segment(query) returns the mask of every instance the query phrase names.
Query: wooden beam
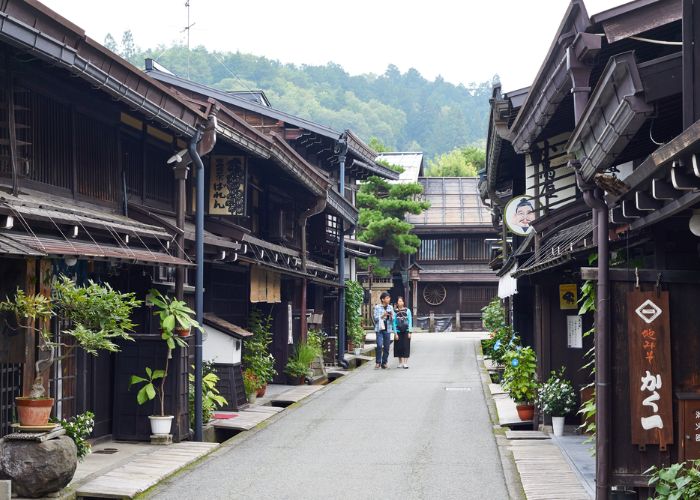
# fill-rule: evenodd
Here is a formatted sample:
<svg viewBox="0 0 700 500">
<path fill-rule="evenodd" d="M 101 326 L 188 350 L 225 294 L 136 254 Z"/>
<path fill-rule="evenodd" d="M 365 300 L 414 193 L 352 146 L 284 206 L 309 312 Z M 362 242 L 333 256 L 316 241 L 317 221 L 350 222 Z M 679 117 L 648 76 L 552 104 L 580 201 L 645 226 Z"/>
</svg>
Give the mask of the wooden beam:
<svg viewBox="0 0 700 500">
<path fill-rule="evenodd" d="M 683 128 L 689 127 L 700 118 L 700 28 L 700 8 L 694 0 L 682 0 L 682 22 L 683 44 L 682 48 L 683 66 Z"/>
<path fill-rule="evenodd" d="M 674 165 L 671 169 L 671 178 L 673 187 L 678 190 L 686 191 L 695 190 L 700 188 L 700 181 L 696 178 L 689 175 L 685 173 L 683 167 Z"/>
<path fill-rule="evenodd" d="M 679 191 L 673 188 L 670 184 L 665 181 L 661 179 L 652 179 L 652 197 L 656 200 L 674 200 L 678 199 L 682 195 Z"/>
<path fill-rule="evenodd" d="M 700 201 L 700 192 L 688 192 L 677 200 L 668 203 L 662 208 L 634 221 L 630 225 L 630 229 L 638 229 L 661 221 L 676 214 L 692 207 Z"/>
<path fill-rule="evenodd" d="M 636 273 L 634 268 L 629 268 L 625 269 L 609 269 L 609 277 L 611 281 L 636 283 L 636 274 L 639 274 L 639 283 L 656 283 L 659 273 L 662 275 L 659 279 L 661 285 L 668 283 L 696 283 L 700 282 L 700 271 L 690 270 L 675 270 L 653 269 L 638 269 Z M 598 269 L 593 267 L 581 267 L 581 278 L 584 280 L 591 280 L 596 281 L 598 278 Z"/>
<path fill-rule="evenodd" d="M 640 217 L 644 215 L 644 213 L 637 209 L 635 204 L 633 200 L 624 200 L 622 203 L 622 213 L 625 218 L 631 219 L 635 219 Z"/>
<path fill-rule="evenodd" d="M 645 192 L 643 191 L 637 191 L 635 194 L 635 204 L 637 209 L 643 211 L 651 211 L 656 210 L 662 207 L 663 203 L 654 199 Z"/>
<path fill-rule="evenodd" d="M 622 212 L 622 207 L 621 206 L 611 209 L 611 222 L 615 224 L 627 224 L 633 221 L 635 219 L 625 217 Z"/>
</svg>

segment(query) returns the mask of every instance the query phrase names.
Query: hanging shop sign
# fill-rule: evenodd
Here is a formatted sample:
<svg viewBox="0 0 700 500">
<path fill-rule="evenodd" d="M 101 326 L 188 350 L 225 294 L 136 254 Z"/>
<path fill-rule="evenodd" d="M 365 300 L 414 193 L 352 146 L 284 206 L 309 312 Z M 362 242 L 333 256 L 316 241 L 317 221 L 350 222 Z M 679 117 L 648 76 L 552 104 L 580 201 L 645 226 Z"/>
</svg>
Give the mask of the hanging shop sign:
<svg viewBox="0 0 700 500">
<path fill-rule="evenodd" d="M 673 443 L 673 404 L 672 385 L 669 298 L 668 292 L 644 292 L 637 290 L 627 293 L 629 353 L 629 368 L 631 423 L 631 443 L 639 445 L 658 444 L 661 450 L 665 450 L 667 445 Z"/>
<path fill-rule="evenodd" d="M 559 284 L 559 294 L 560 310 L 574 310 L 578 308 L 578 288 L 576 284 Z"/>
<path fill-rule="evenodd" d="M 531 223 L 535 218 L 534 203 L 532 198 L 525 196 L 519 196 L 510 200 L 507 204 L 504 210 L 504 221 L 508 229 L 513 233 L 519 236 L 524 236 L 533 231 Z"/>
<path fill-rule="evenodd" d="M 232 215 L 241 216 L 245 215 L 246 201 L 246 156 L 228 156 L 214 155 L 211 159 L 209 211 L 209 215 Z"/>
</svg>

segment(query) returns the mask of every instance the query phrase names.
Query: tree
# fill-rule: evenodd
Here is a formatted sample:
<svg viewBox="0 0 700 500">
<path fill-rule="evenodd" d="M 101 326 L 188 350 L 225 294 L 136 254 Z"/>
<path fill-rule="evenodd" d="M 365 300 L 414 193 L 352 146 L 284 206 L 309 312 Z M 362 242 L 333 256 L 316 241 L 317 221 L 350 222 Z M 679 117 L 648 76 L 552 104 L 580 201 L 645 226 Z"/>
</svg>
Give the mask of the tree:
<svg viewBox="0 0 700 500">
<path fill-rule="evenodd" d="M 471 146 L 454 149 L 448 153 L 444 153 L 429 161 L 426 171 L 426 176 L 431 177 L 474 177 L 485 165 L 485 150 Z"/>
<path fill-rule="evenodd" d="M 123 33 L 122 40 L 122 49 L 121 56 L 128 60 L 132 60 L 138 51 L 135 44 L 132 32 L 128 30 Z"/>
<path fill-rule="evenodd" d="M 400 254 L 414 254 L 420 246 L 420 238 L 411 232 L 413 225 L 406 221 L 406 214 L 420 214 L 430 206 L 429 202 L 420 199 L 423 189 L 419 183 L 390 183 L 384 179 L 372 175 L 361 185 L 357 194 L 356 202 L 359 209 L 359 239 L 366 242 L 380 244 L 385 248 L 393 248 Z"/>
<path fill-rule="evenodd" d="M 106 48 L 113 52 L 117 54 L 119 54 L 119 50 L 116 42 L 111 33 L 108 33 L 105 37 L 103 44 Z"/>
</svg>

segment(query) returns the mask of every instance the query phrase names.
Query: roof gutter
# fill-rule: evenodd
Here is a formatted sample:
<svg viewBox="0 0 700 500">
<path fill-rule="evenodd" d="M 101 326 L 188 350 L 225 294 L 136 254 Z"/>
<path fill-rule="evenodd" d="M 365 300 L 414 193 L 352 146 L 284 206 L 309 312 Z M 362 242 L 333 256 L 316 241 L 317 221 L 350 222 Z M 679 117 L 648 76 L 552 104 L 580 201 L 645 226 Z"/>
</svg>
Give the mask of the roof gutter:
<svg viewBox="0 0 700 500">
<path fill-rule="evenodd" d="M 14 46 L 31 53 L 44 60 L 54 63 L 83 78 L 96 87 L 104 90 L 120 101 L 124 102 L 144 113 L 148 117 L 177 132 L 190 138 L 196 136 L 196 128 L 160 107 L 145 96 L 135 91 L 79 55 L 77 50 L 14 18 L 4 12 L 0 12 L 0 39 Z"/>
</svg>

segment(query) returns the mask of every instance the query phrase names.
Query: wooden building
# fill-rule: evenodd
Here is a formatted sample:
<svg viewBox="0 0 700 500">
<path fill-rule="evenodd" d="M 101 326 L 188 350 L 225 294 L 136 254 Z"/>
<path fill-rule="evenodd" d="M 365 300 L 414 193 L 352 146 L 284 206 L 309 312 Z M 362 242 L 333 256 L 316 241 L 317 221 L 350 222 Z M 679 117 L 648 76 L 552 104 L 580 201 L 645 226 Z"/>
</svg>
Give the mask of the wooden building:
<svg viewBox="0 0 700 500">
<path fill-rule="evenodd" d="M 492 227 L 490 213 L 480 198 L 477 187 L 478 179 L 465 177 L 423 177 L 418 180 L 424 188 L 423 198 L 431 203 L 430 208 L 419 215 L 408 215 L 407 221 L 414 225 L 414 232 L 421 238 L 421 245 L 408 270 L 406 286 L 410 285 L 409 301 L 416 321 L 426 328 L 430 328 L 430 317 L 438 321 L 442 329 L 451 328 L 456 330 L 480 327 L 481 309 L 496 295 L 498 278 L 488 265 L 492 246 L 498 233 Z"/>
<path fill-rule="evenodd" d="M 637 491 L 642 498 L 646 491 L 645 469 L 699 457 L 695 442 L 695 413 L 700 389 L 696 359 L 700 352 L 694 333 L 698 320 L 690 303 L 698 297 L 697 207 L 700 170 L 696 168 L 700 128 L 697 35 L 700 13 L 691 1 L 635 1 L 589 17 L 582 2 L 572 1 L 537 76 L 524 99 L 517 93 L 502 94 L 494 89 L 488 147 L 488 169 L 481 189 L 498 221 L 508 222 L 506 200 L 527 197 L 536 212 L 529 233 L 511 239 L 502 231 L 500 257 L 493 262 L 505 279 L 516 280 L 518 293 L 512 299 L 512 322 L 522 325 L 539 356 L 539 374 L 543 379 L 550 369 L 566 366 L 568 375 L 580 387 L 582 356 L 592 341 L 579 335 L 594 323 L 591 317 L 579 318 L 566 293 L 579 288 L 585 279 L 598 283 L 595 331 L 597 429 L 596 444 L 596 498 L 609 498 L 613 486 Z M 655 377 L 653 387 L 647 383 L 647 375 Z"/>
<path fill-rule="evenodd" d="M 376 153 L 350 131 L 340 132 L 288 114 L 262 103 L 196 83 L 176 76 L 151 61 L 146 61 L 146 74 L 167 85 L 188 101 L 199 103 L 214 101 L 220 106 L 219 127 L 230 127 L 232 135 L 244 130 L 252 144 L 241 152 L 220 150 L 218 144 L 211 153 L 211 168 L 215 169 L 218 155 L 244 156 L 245 171 L 240 186 L 227 188 L 245 193 L 246 203 L 235 213 L 208 213 L 205 224 L 206 229 L 219 237 L 234 239 L 243 246 L 205 272 L 206 280 L 217 293 L 209 296 L 207 310 L 235 324 L 245 326 L 250 312 L 246 298 L 265 314 L 272 314 L 274 331 L 273 353 L 280 383 L 285 380 L 284 369 L 293 341 L 306 334 L 307 313 L 322 319 L 321 328 L 330 335 L 336 336 L 338 325 L 338 258 L 340 237 L 346 245 L 346 279 L 354 275 L 354 257 L 367 255 L 375 250 L 349 237 L 357 223 L 357 211 L 354 206 L 356 181 L 374 175 L 397 180 L 398 174 L 375 162 Z M 338 192 L 340 155 L 347 155 L 343 196 Z M 225 142 L 229 133 L 218 133 Z M 338 147 L 343 143 L 347 144 L 347 152 Z"/>
<path fill-rule="evenodd" d="M 328 330 L 337 323 L 338 245 L 344 231 L 354 228 L 357 218 L 352 189 L 353 181 L 370 173 L 396 179 L 396 174 L 373 162 L 376 154 L 350 131 L 339 133 L 269 108 L 264 95 L 230 94 L 207 89 L 179 87 L 151 71 L 144 73 L 90 39 L 79 28 L 36 1 L 5 1 L 0 36 L 0 228 L 0 296 L 12 294 L 16 287 L 48 293 L 46 286 L 58 273 L 110 283 L 117 290 L 134 292 L 141 299 L 152 286 L 194 303 L 194 175 L 188 146 L 192 145 L 203 158 L 206 190 L 204 245 L 205 323 L 212 336 L 233 351 L 219 361 L 233 367 L 226 379 L 233 402 L 240 403 L 240 352 L 236 355 L 253 304 L 274 317 L 276 370 L 282 375 L 291 343 L 305 334 L 308 310 L 323 314 Z M 94 358 L 76 350 L 75 357 L 57 362 L 49 380 L 57 417 L 67 417 L 89 409 L 96 414 L 95 437 L 111 435 L 116 439 L 148 439 L 149 405 L 137 406 L 135 393 L 128 390 L 128 377 L 158 363 L 165 349 L 151 310 L 145 306 L 137 314 L 136 342 L 124 344 L 120 353 Z M 2 324 L 0 343 L 0 434 L 7 432 L 14 415 L 14 397 L 28 391 L 36 349 L 32 339 L 15 333 Z M 193 349 L 179 349 L 168 377 L 166 411 L 176 415 L 172 430 L 176 441 L 189 437 L 187 378 Z M 347 145 L 347 193 L 338 193 L 338 161 Z M 347 242 L 354 255 L 366 255 L 367 248 Z M 54 332 L 60 338 L 60 325 L 53 325 Z"/>
<path fill-rule="evenodd" d="M 135 292 L 142 299 L 164 267 L 188 268 L 192 263 L 176 251 L 172 236 L 163 224 L 145 223 L 132 217 L 128 198 L 137 196 L 143 205 L 175 215 L 175 177 L 166 160 L 196 138 L 198 129 L 208 121 L 208 110 L 179 100 L 174 93 L 84 35 L 82 30 L 36 1 L 10 1 L 2 4 L 2 27 L 0 31 L 0 228 L 0 296 L 12 295 L 18 286 L 29 293 L 50 293 L 51 278 L 61 273 L 73 276 L 82 284 L 88 279 L 109 283 L 118 290 Z M 55 362 L 48 376 L 49 392 L 55 399 L 55 417 L 68 417 L 89 409 L 95 413 L 95 436 L 109 435 L 114 431 L 122 387 L 126 387 L 132 369 L 138 364 L 138 373 L 164 356 L 164 346 L 151 320 L 151 311 L 145 306 L 136 313 L 136 350 L 93 357 L 77 349 L 67 358 Z M 37 355 L 33 335 L 12 331 L 3 320 L 0 341 L 0 434 L 6 433 L 14 415 L 14 398 L 29 391 L 33 378 L 33 366 Z M 168 408 L 177 416 L 172 429 L 177 440 L 188 434 L 186 368 L 185 353 L 178 351 L 168 383 Z M 58 341 L 71 341 L 61 337 L 61 325 L 54 321 L 52 329 Z M 126 405 L 136 412 L 135 394 L 126 395 Z M 145 428 L 151 407 L 140 413 Z M 135 364 L 124 363 L 130 357 Z"/>
</svg>

